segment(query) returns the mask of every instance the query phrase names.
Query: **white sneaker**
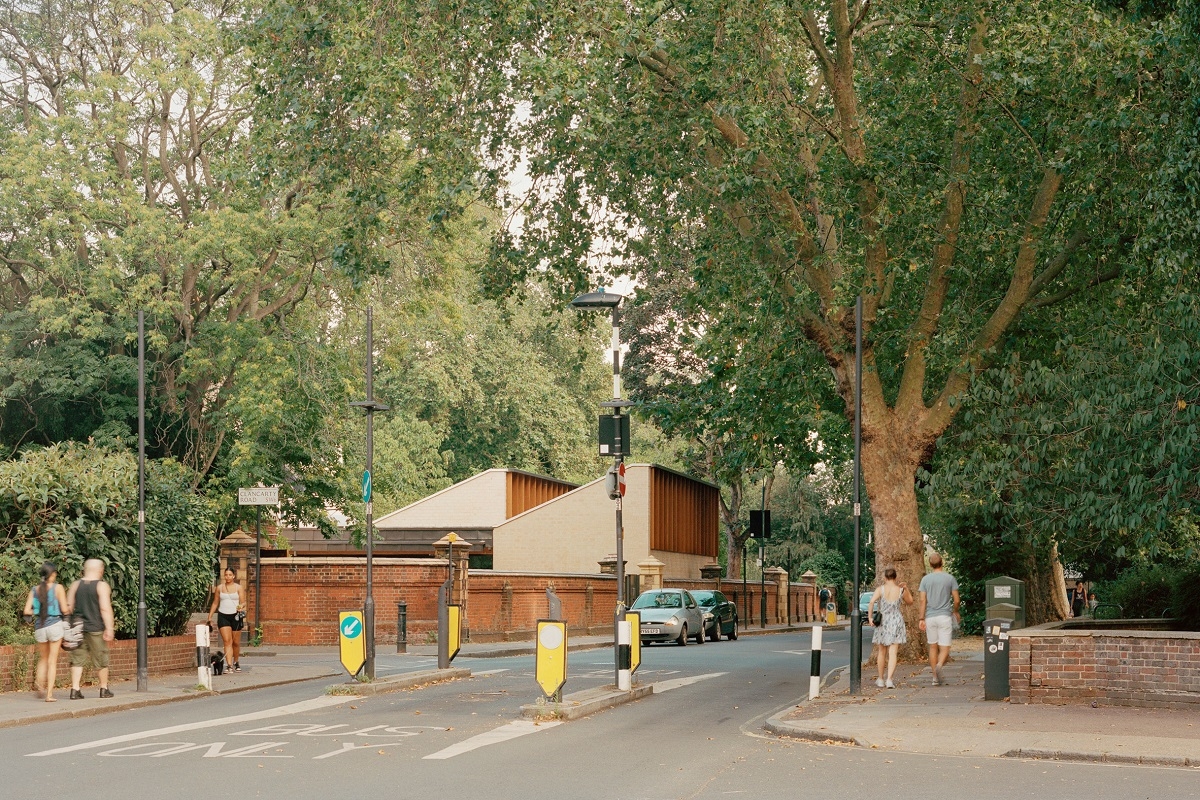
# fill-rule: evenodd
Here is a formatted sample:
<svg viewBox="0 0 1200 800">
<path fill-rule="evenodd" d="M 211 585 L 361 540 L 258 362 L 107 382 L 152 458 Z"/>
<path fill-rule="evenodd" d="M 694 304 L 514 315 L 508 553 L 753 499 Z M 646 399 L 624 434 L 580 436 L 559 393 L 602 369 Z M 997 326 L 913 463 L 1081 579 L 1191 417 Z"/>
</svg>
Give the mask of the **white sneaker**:
<svg viewBox="0 0 1200 800">
<path fill-rule="evenodd" d="M 883 680 L 881 679 L 876 679 L 875 683 L 877 687 L 882 688 L 884 688 L 885 684 Z"/>
<path fill-rule="evenodd" d="M 890 689 L 894 689 L 895 687 L 893 681 L 889 680 L 886 683 L 886 688 Z"/>
</svg>

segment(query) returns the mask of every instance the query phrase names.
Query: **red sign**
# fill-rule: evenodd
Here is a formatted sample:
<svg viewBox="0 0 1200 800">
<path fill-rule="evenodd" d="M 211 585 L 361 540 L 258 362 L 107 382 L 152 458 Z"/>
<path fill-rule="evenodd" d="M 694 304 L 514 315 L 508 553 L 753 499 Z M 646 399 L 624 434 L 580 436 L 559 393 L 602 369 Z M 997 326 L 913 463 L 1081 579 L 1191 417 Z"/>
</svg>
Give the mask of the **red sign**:
<svg viewBox="0 0 1200 800">
<path fill-rule="evenodd" d="M 618 465 L 618 488 L 619 494 L 623 497 L 626 493 L 625 469 L 625 465 L 623 462 Z"/>
</svg>

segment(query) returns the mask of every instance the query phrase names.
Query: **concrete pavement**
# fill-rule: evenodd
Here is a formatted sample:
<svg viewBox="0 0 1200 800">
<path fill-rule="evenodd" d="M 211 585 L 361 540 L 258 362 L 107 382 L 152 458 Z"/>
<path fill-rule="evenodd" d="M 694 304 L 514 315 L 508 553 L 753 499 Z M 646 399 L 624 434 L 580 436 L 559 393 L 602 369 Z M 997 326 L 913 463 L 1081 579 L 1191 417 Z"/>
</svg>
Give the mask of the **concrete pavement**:
<svg viewBox="0 0 1200 800">
<path fill-rule="evenodd" d="M 847 667 L 830 677 L 817 700 L 805 700 L 771 718 L 765 727 L 776 734 L 818 742 L 922 754 L 1031 758 L 1092 762 L 1147 764 L 1181 767 L 1200 767 L 1200 719 L 1194 712 L 1081 705 L 1027 705 L 984 701 L 982 650 L 972 652 L 974 641 L 968 640 L 968 647 L 954 651 L 955 661 L 944 668 L 945 685 L 932 687 L 929 666 L 898 665 L 894 690 L 875 687 L 875 666 L 864 665 L 861 693 L 850 696 Z"/>
</svg>

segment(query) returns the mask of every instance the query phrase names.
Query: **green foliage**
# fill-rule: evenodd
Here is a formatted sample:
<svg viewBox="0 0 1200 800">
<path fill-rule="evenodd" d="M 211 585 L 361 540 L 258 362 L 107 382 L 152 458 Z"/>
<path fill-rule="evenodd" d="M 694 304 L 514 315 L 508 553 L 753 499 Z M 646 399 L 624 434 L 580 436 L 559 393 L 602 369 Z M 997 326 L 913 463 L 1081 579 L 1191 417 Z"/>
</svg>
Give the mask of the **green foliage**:
<svg viewBox="0 0 1200 800">
<path fill-rule="evenodd" d="M 818 587 L 832 587 L 839 599 L 839 608 L 844 610 L 849 608 L 845 587 L 851 576 L 851 569 L 845 558 L 838 552 L 831 550 L 823 550 L 811 556 L 800 563 L 797 569 L 800 574 L 810 570 L 816 574 Z"/>
<path fill-rule="evenodd" d="M 1129 571 L 1113 581 L 1104 583 L 1097 592 L 1099 601 L 1119 604 L 1122 609 L 1122 616 L 1126 618 L 1154 618 L 1169 615 L 1172 604 L 1172 581 L 1173 571 L 1163 566 L 1148 566 Z"/>
<path fill-rule="evenodd" d="M 44 559 L 56 562 L 64 586 L 79 577 L 84 559 L 101 557 L 107 564 L 105 578 L 112 586 L 118 636 L 135 635 L 138 586 L 137 463 L 132 455 L 95 446 L 63 445 L 26 452 L 20 459 L 0 464 L 0 609 L 21 608 Z M 146 585 L 148 629 L 153 636 L 181 633 L 190 614 L 202 605 L 209 589 L 216 542 L 210 506 L 191 489 L 192 474 L 176 462 L 147 462 Z"/>
<path fill-rule="evenodd" d="M 1193 563 L 1184 568 L 1173 572 L 1171 579 L 1171 594 L 1170 615 L 1180 620 L 1186 630 L 1200 631 L 1200 565 Z"/>
</svg>

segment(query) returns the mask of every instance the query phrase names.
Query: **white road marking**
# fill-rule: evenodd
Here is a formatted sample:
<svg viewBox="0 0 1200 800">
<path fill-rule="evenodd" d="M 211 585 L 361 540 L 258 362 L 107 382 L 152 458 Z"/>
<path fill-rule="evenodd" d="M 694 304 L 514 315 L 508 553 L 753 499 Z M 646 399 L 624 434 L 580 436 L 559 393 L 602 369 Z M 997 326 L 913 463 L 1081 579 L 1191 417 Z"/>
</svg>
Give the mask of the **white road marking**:
<svg viewBox="0 0 1200 800">
<path fill-rule="evenodd" d="M 516 720 L 504 726 L 470 738 L 437 752 L 422 757 L 429 760 L 441 760 L 448 759 L 479 748 L 499 743 L 561 725 L 562 721 L 549 721 L 537 723 L 530 720 Z"/>
<path fill-rule="evenodd" d="M 804 655 L 807 655 L 811 653 L 811 650 L 788 650 L 784 651 L 773 651 L 771 652 L 783 654 Z"/>
<path fill-rule="evenodd" d="M 307 712 L 359 699 L 353 696 L 322 696 L 313 699 L 261 711 L 177 725 L 118 736 L 27 754 L 31 757 L 48 756 L 96 748 L 104 746 L 174 734 L 181 732 L 195 730 Z"/>
<path fill-rule="evenodd" d="M 495 669 L 477 672 L 473 672 L 473 675 L 478 676 L 485 676 L 497 674 L 509 671 L 509 668 L 503 668 L 499 669 Z"/>
<path fill-rule="evenodd" d="M 718 672 L 664 681 L 657 682 L 653 684 L 653 694 L 658 694 L 675 689 L 694 684 L 700 681 L 721 676 L 728 673 L 722 672 Z"/>
</svg>

